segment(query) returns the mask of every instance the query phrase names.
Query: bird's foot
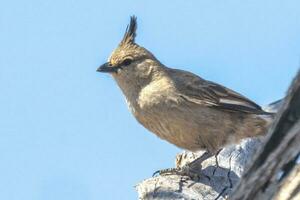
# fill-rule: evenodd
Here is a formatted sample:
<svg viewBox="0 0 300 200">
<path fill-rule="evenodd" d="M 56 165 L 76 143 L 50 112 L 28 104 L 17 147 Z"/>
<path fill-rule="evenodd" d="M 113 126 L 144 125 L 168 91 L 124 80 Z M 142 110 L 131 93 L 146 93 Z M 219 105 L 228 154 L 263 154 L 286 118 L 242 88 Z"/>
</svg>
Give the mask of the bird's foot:
<svg viewBox="0 0 300 200">
<path fill-rule="evenodd" d="M 208 177 L 202 173 L 201 170 L 201 163 L 205 160 L 212 156 L 212 154 L 208 152 L 205 152 L 204 154 L 190 163 L 187 164 L 181 167 L 174 168 L 170 168 L 156 171 L 153 175 L 154 176 L 159 175 L 163 176 L 168 175 L 174 175 L 187 176 L 191 178 L 193 180 L 199 180 L 202 176 Z"/>
<path fill-rule="evenodd" d="M 154 172 L 152 176 L 154 177 L 160 175 L 166 175 L 177 174 L 178 172 L 179 170 L 180 172 L 180 168 L 168 168 L 166 169 L 158 170 Z"/>
<path fill-rule="evenodd" d="M 156 171 L 153 175 L 154 176 L 160 175 L 161 176 L 173 175 L 186 176 L 193 180 L 198 180 L 203 176 L 204 176 L 199 169 L 197 170 L 193 169 L 192 167 L 187 164 L 188 165 L 182 166 L 184 167 L 170 168 Z"/>
</svg>

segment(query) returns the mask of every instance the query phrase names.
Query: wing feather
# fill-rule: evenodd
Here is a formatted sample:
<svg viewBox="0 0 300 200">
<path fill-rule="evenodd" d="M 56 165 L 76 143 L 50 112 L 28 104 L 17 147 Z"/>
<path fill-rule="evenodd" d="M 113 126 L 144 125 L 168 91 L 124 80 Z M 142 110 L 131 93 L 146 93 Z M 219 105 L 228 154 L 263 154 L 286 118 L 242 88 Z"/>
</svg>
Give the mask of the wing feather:
<svg viewBox="0 0 300 200">
<path fill-rule="evenodd" d="M 208 106 L 217 107 L 226 110 L 230 111 L 250 113 L 257 114 L 272 114 L 267 112 L 263 111 L 261 107 L 249 99 L 238 93 L 225 87 L 213 82 L 205 80 L 192 73 L 181 70 L 171 69 L 170 72 L 174 82 L 175 86 L 179 91 L 181 96 L 189 101 L 199 104 Z"/>
</svg>

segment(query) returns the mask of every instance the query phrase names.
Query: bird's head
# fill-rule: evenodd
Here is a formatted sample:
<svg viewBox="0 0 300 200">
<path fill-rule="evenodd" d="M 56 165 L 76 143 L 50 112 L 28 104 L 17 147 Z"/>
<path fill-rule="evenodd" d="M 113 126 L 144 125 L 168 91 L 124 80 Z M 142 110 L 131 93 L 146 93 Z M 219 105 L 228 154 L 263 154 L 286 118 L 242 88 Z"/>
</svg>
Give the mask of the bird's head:
<svg viewBox="0 0 300 200">
<path fill-rule="evenodd" d="M 112 53 L 107 62 L 100 66 L 96 71 L 101 72 L 109 73 L 113 76 L 122 88 L 122 84 L 137 84 L 141 86 L 148 82 L 156 71 L 162 66 L 159 61 L 155 58 L 151 52 L 146 49 L 135 43 L 136 32 L 137 26 L 137 20 L 135 16 L 130 17 L 130 23 L 127 27 L 123 38 L 116 49 Z"/>
</svg>

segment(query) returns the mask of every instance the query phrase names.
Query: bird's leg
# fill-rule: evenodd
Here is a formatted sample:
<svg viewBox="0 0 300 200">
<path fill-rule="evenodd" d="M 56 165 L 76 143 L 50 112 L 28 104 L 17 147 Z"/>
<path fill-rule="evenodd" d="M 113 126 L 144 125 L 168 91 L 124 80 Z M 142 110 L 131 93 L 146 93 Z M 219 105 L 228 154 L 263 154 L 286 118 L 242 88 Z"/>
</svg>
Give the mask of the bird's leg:
<svg viewBox="0 0 300 200">
<path fill-rule="evenodd" d="M 218 168 L 219 168 L 218 156 L 219 154 L 223 149 L 222 148 L 218 150 L 214 156 L 215 157 L 216 167 L 213 171 L 213 175 L 214 175 L 217 169 Z"/>
<path fill-rule="evenodd" d="M 222 148 L 218 150 L 214 156 L 215 156 L 216 162 L 216 166 L 219 167 L 218 157 L 219 153 L 224 149 Z"/>
<path fill-rule="evenodd" d="M 154 176 L 158 175 L 156 174 L 163 175 L 173 175 L 171 174 L 179 175 L 183 175 L 191 177 L 193 180 L 195 176 L 196 177 L 199 178 L 199 173 L 197 169 L 195 169 L 197 165 L 198 166 L 201 165 L 202 162 L 209 158 L 213 156 L 213 154 L 209 152 L 206 152 L 198 158 L 193 161 L 192 162 L 187 164 L 182 167 L 172 168 L 165 169 L 156 171 L 153 175 Z"/>
</svg>

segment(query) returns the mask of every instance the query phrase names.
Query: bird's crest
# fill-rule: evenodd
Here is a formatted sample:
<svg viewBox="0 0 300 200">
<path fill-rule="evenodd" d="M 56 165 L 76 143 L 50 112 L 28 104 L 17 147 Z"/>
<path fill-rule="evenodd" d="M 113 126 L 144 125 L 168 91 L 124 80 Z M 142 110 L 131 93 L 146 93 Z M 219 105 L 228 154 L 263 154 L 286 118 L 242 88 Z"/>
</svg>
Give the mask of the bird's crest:
<svg viewBox="0 0 300 200">
<path fill-rule="evenodd" d="M 124 35 L 122 40 L 120 44 L 120 46 L 134 44 L 136 35 L 137 24 L 137 20 L 136 16 L 132 15 L 130 19 L 130 23 L 127 27 Z"/>
</svg>

